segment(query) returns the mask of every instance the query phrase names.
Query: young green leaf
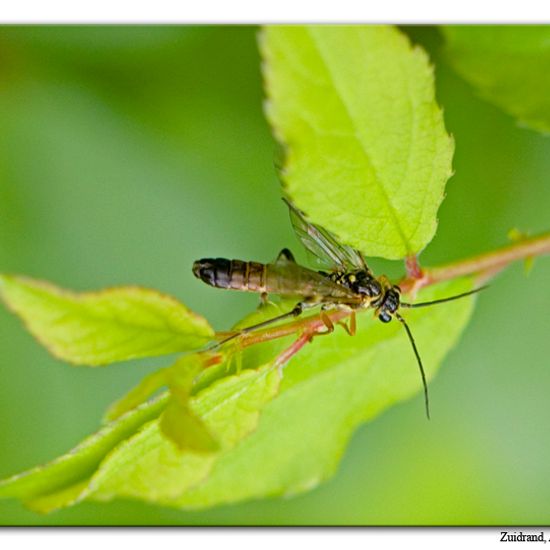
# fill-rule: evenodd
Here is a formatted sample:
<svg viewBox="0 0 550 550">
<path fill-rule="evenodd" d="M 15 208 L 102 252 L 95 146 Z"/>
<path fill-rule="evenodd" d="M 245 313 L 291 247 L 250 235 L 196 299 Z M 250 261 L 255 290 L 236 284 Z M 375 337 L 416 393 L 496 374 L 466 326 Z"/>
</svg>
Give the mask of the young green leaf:
<svg viewBox="0 0 550 550">
<path fill-rule="evenodd" d="M 26 506 L 32 511 L 45 514 L 58 509 L 76 504 L 78 502 L 81 495 L 89 483 L 89 479 L 64 487 L 57 491 L 36 497 L 31 500 L 25 501 Z"/>
<path fill-rule="evenodd" d="M 193 354 L 181 358 L 171 367 L 167 371 L 167 381 L 171 394 L 170 401 L 160 419 L 160 428 L 163 434 L 175 444 L 180 451 L 186 451 L 202 453 L 210 453 L 219 450 L 219 444 L 211 434 L 203 421 L 190 409 L 190 399 L 195 379 L 204 369 L 204 365 L 209 356 L 208 354 Z"/>
<path fill-rule="evenodd" d="M 199 485 L 187 491 L 169 504 L 181 508 L 200 508 L 270 496 L 290 495 L 310 490 L 334 474 L 350 437 L 358 425 L 375 417 L 388 407 L 417 393 L 422 386 L 414 356 L 405 332 L 398 322 L 383 325 L 367 313 L 358 317 L 358 334 L 351 338 L 342 329 L 329 336 L 317 338 L 286 366 L 280 395 L 264 408 L 258 429 L 231 452 L 220 457 L 208 477 Z M 457 341 L 473 310 L 474 298 L 466 298 L 455 302 L 403 312 L 411 328 L 423 359 L 428 379 L 432 379 L 445 356 Z M 471 289 L 471 282 L 462 280 L 427 289 L 419 295 L 418 301 L 441 298 Z M 432 390 L 432 415 L 437 416 L 437 394 Z M 418 416 L 424 417 L 422 402 L 418 399 Z"/>
<path fill-rule="evenodd" d="M 446 51 L 447 57 L 458 73 L 477 89 L 481 96 L 515 117 L 522 123 L 539 131 L 550 132 L 550 29 L 549 25 L 539 26 L 501 26 L 447 26 L 442 28 L 446 41 Z"/>
<path fill-rule="evenodd" d="M 177 399 L 172 398 L 168 404 L 160 419 L 160 428 L 163 434 L 175 444 L 180 451 L 187 451 L 195 453 L 212 453 L 219 450 L 219 445 L 215 438 L 209 433 L 208 429 L 202 420 L 195 415 L 187 404 L 181 402 Z"/>
<path fill-rule="evenodd" d="M 136 358 L 166 354 L 199 348 L 213 338 L 214 332 L 205 319 L 192 312 L 174 298 L 149 289 L 134 287 L 113 288 L 97 292 L 76 293 L 63 290 L 45 282 L 17 276 L 0 275 L 0 296 L 8 307 L 22 318 L 30 332 L 55 356 L 72 363 L 96 366 Z"/>
<path fill-rule="evenodd" d="M 214 452 L 214 447 L 227 452 L 243 438 L 256 429 L 262 407 L 277 394 L 281 374 L 269 364 L 258 369 L 243 371 L 240 375 L 224 377 L 190 398 L 189 407 L 193 417 L 203 423 L 214 441 L 207 455 L 204 451 L 208 443 L 205 439 L 200 452 L 180 451 L 161 432 L 159 416 L 169 403 L 169 395 L 165 394 L 155 401 L 143 405 L 110 424 L 65 455 L 45 465 L 0 482 L 0 498 L 17 497 L 33 510 L 47 512 L 76 503 L 87 497 L 102 500 L 119 496 L 129 496 L 160 503 L 166 499 L 170 500 L 201 481 L 207 476 L 219 453 Z"/>
<path fill-rule="evenodd" d="M 143 405 L 123 416 L 118 420 L 105 426 L 95 434 L 86 439 L 71 451 L 46 465 L 37 467 L 23 473 L 11 477 L 0 482 L 0 498 L 15 497 L 25 501 L 60 492 L 66 499 L 73 491 L 72 487 L 76 485 L 87 485 L 87 481 L 107 454 L 118 444 L 132 435 L 144 424 L 157 417 L 166 405 L 167 399 L 163 397 Z"/>
<path fill-rule="evenodd" d="M 168 376 L 167 369 L 162 368 L 147 375 L 134 387 L 122 397 L 110 406 L 104 416 L 104 422 L 111 422 L 119 418 L 127 412 L 137 407 L 144 402 L 154 393 L 162 387 L 167 385 Z"/>
<path fill-rule="evenodd" d="M 116 472 L 126 478 L 124 494 L 179 507 L 205 507 L 252 498 L 291 494 L 310 489 L 334 473 L 348 440 L 358 424 L 372 418 L 391 405 L 416 393 L 421 387 L 420 377 L 412 349 L 403 328 L 396 322 L 385 326 L 367 313 L 359 316 L 358 334 L 351 338 L 341 329 L 328 336 L 318 338 L 300 352 L 285 369 L 280 395 L 264 408 L 258 429 L 237 446 L 221 453 L 199 483 L 188 484 L 179 494 L 165 492 L 161 499 L 149 492 L 138 494 L 134 488 L 128 493 L 137 472 Z M 404 312 L 423 358 L 428 378 L 432 378 L 445 355 L 457 340 L 472 311 L 473 299 L 467 298 L 435 307 Z M 147 461 L 143 465 L 140 449 L 154 434 L 143 431 L 133 442 L 139 448 L 121 448 L 120 452 L 128 452 L 127 463 L 141 462 L 140 472 L 161 470 L 157 461 L 151 463 L 151 456 L 157 458 L 150 447 Z M 470 281 L 457 281 L 428 289 L 419 296 L 419 301 L 452 295 L 471 288 Z M 247 361 L 252 362 L 257 346 L 248 349 Z M 419 403 L 418 414 L 423 417 L 423 408 Z M 437 411 L 437 400 L 432 397 L 433 405 Z M 116 494 L 121 489 L 117 478 Z M 224 431 L 233 425 L 226 424 Z M 155 483 L 151 474 L 151 486 Z M 104 493 L 98 492 L 93 499 Z"/>
<path fill-rule="evenodd" d="M 110 407 L 105 416 L 107 421 L 112 421 L 142 403 L 158 390 L 163 387 L 169 387 L 170 391 L 169 401 L 160 419 L 160 427 L 163 434 L 167 437 L 181 450 L 190 450 L 196 452 L 212 452 L 219 449 L 217 442 L 208 431 L 203 422 L 191 411 L 189 404 L 194 380 L 205 368 L 205 359 L 210 355 L 197 353 L 182 357 L 171 367 L 158 370 L 148 375 L 136 386 Z"/>
<path fill-rule="evenodd" d="M 119 496 L 137 498 L 159 503 L 169 503 L 192 487 L 204 482 L 218 457 L 229 452 L 243 439 L 257 428 L 262 408 L 277 395 L 280 381 L 280 372 L 270 364 L 256 369 L 246 369 L 238 375 L 227 377 L 217 381 L 191 399 L 189 404 L 193 414 L 201 420 L 220 446 L 219 453 L 181 452 L 162 435 L 158 420 L 151 422 L 137 434 L 118 447 L 116 451 L 110 454 L 93 477 L 85 494 L 87 498 L 103 500 Z"/>
<path fill-rule="evenodd" d="M 188 404 L 195 416 L 201 420 L 220 446 L 220 451 L 207 454 L 179 450 L 162 435 L 158 419 L 152 420 L 110 452 L 96 470 L 84 487 L 71 489 L 67 483 L 50 483 L 50 479 L 34 474 L 33 484 L 41 483 L 39 491 L 22 488 L 9 494 L 20 498 L 36 509 L 47 510 L 86 499 L 103 500 L 119 497 L 137 498 L 155 503 L 185 508 L 205 507 L 252 498 L 291 494 L 310 489 L 334 473 L 350 436 L 359 424 L 374 417 L 389 406 L 414 394 L 422 387 L 416 361 L 403 327 L 396 322 L 384 326 L 367 313 L 359 315 L 357 336 L 351 338 L 341 328 L 329 336 L 316 338 L 288 363 L 278 398 L 272 399 L 279 390 L 279 372 L 270 365 L 257 369 L 246 368 L 238 375 L 219 379 L 192 397 Z M 411 328 L 423 359 L 428 379 L 433 377 L 443 358 L 457 340 L 473 309 L 473 297 L 403 313 Z M 471 281 L 463 280 L 438 285 L 422 291 L 418 300 L 438 299 L 471 289 Z M 247 366 L 265 356 L 267 346 L 274 354 L 289 343 L 276 341 L 246 349 L 244 361 Z M 432 393 L 432 412 L 437 415 L 437 397 Z M 82 477 L 72 476 L 74 483 L 82 482 Z M 421 417 L 425 412 L 419 402 L 418 413 Z"/>
<path fill-rule="evenodd" d="M 396 259 L 419 253 L 430 241 L 436 232 L 436 214 L 444 195 L 444 186 L 451 173 L 453 142 L 445 131 L 442 113 L 435 101 L 433 70 L 424 51 L 419 47 L 411 47 L 406 37 L 395 28 L 383 26 L 272 26 L 264 29 L 260 40 L 268 100 L 266 109 L 277 138 L 284 147 L 286 155 L 282 176 L 288 193 L 297 206 L 306 212 L 313 221 L 332 231 L 345 243 L 356 247 L 368 255 Z"/>
<path fill-rule="evenodd" d="M 169 387 L 173 397 L 179 400 L 184 406 L 189 400 L 195 379 L 200 374 L 206 373 L 206 369 L 216 363 L 221 363 L 222 356 L 207 352 L 191 354 L 181 357 L 170 367 L 157 370 L 144 377 L 137 385 L 109 407 L 103 419 L 107 422 L 115 420 L 125 413 L 144 402 L 160 389 L 164 387 Z"/>
</svg>

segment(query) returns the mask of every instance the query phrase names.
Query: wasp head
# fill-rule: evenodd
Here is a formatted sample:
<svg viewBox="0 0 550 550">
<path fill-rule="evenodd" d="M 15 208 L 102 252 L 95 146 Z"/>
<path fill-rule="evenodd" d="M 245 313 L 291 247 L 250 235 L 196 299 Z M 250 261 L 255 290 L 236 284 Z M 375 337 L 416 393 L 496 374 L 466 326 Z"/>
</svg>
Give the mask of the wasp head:
<svg viewBox="0 0 550 550">
<path fill-rule="evenodd" d="M 400 304 L 400 288 L 395 285 L 386 291 L 380 305 L 377 310 L 379 320 L 384 323 L 387 323 L 391 321 L 393 316 L 399 308 Z"/>
</svg>

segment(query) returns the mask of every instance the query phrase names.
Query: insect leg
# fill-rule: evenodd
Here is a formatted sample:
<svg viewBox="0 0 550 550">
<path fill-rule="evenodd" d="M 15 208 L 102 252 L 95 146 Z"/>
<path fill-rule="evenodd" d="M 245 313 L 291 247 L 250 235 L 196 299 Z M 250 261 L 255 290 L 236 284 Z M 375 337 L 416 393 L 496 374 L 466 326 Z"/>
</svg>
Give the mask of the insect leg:
<svg viewBox="0 0 550 550">
<path fill-rule="evenodd" d="M 260 295 L 260 306 L 265 306 L 271 303 L 270 302 L 267 292 L 262 292 Z"/>
<path fill-rule="evenodd" d="M 283 372 L 283 368 L 286 363 L 303 347 L 309 342 L 311 341 L 311 334 L 303 333 L 299 337 L 293 344 L 286 349 L 276 358 L 275 363 L 278 369 L 282 378 Z"/>
<path fill-rule="evenodd" d="M 285 248 L 281 250 L 276 259 L 276 263 L 283 261 L 286 261 L 295 263 L 295 259 L 294 256 L 290 250 L 286 248 Z"/>
<path fill-rule="evenodd" d="M 353 336 L 356 334 L 356 315 L 355 311 L 353 311 L 350 318 L 350 335 Z"/>
<path fill-rule="evenodd" d="M 323 323 L 326 327 L 327 331 L 321 334 L 328 334 L 333 332 L 334 330 L 334 325 L 332 321 L 328 315 L 322 310 L 320 314 L 320 318 Z"/>
<path fill-rule="evenodd" d="M 299 302 L 291 311 L 259 323 L 244 328 L 226 338 L 218 343 L 216 347 L 220 346 L 237 337 L 270 325 L 274 323 L 288 318 L 300 316 L 304 309 L 318 305 L 316 302 Z"/>
<path fill-rule="evenodd" d="M 339 321 L 338 324 L 342 326 L 350 336 L 354 336 L 356 333 L 356 315 L 355 311 L 353 311 L 350 316 L 350 320 L 349 325 L 344 321 Z"/>
</svg>

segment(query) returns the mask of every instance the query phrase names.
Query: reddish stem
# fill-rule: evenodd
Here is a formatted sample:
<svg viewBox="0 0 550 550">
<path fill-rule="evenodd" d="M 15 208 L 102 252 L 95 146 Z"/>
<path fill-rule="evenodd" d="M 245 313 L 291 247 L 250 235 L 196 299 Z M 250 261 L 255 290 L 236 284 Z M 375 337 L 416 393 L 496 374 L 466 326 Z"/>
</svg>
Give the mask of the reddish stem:
<svg viewBox="0 0 550 550">
<path fill-rule="evenodd" d="M 222 362 L 223 358 L 222 354 L 219 353 L 217 354 L 207 358 L 204 363 L 204 368 L 209 368 L 207 367 L 213 366 Z"/>
<path fill-rule="evenodd" d="M 424 268 L 421 278 L 414 278 L 409 276 L 399 283 L 404 292 L 416 292 L 422 287 L 468 275 L 477 274 L 481 280 L 487 280 L 503 269 L 509 264 L 514 261 L 542 255 L 550 254 L 550 232 L 535 237 L 527 238 L 515 243 L 490 252 L 481 254 L 470 258 L 431 268 Z"/>
<path fill-rule="evenodd" d="M 418 262 L 418 259 L 416 255 L 408 256 L 405 260 L 405 265 L 406 269 L 407 277 L 411 279 L 421 279 L 423 276 L 423 272 Z"/>
<path fill-rule="evenodd" d="M 432 268 L 421 269 L 416 259 L 412 257 L 407 259 L 407 277 L 398 283 L 404 292 L 414 293 L 423 287 L 443 281 L 474 274 L 478 274 L 478 282 L 482 282 L 493 276 L 513 261 L 550 253 L 550 232 L 539 236 L 527 239 L 475 257 Z M 318 314 L 261 331 L 242 334 L 239 338 L 241 348 L 291 335 L 302 330 L 302 336 L 280 356 L 282 361 L 286 361 L 300 349 L 314 335 L 327 326 Z M 335 324 L 351 315 L 352 311 L 342 310 L 336 310 L 325 315 Z M 218 337 L 225 336 L 229 333 L 218 333 Z"/>
</svg>

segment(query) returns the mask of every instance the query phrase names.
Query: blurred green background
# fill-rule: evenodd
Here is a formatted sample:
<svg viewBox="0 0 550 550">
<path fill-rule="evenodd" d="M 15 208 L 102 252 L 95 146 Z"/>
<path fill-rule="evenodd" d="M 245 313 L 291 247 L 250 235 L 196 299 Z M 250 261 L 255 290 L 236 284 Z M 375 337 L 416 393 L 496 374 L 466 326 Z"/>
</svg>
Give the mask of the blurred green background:
<svg viewBox="0 0 550 550">
<path fill-rule="evenodd" d="M 212 321 L 216 328 L 226 328 L 256 305 L 258 297 L 217 291 L 195 280 L 190 271 L 193 260 L 209 255 L 268 261 L 285 245 L 298 250 L 273 169 L 274 144 L 262 112 L 262 91 L 255 27 L 2 27 L 0 37 L 0 271 L 26 274 L 77 290 L 136 283 L 169 292 Z M 33 514 L 14 501 L 0 501 L 0 524 L 30 525 L 117 524 L 546 524 L 550 522 L 550 443 L 546 431 L 550 417 L 550 287 L 550 258 L 541 258 L 528 278 L 519 264 L 506 271 L 479 299 L 474 318 L 431 386 L 432 422 L 424 420 L 420 396 L 388 411 L 356 433 L 334 479 L 305 495 L 188 512 L 125 501 L 82 505 L 47 516 Z M 405 28 L 412 38 L 426 47 L 437 66 L 437 93 L 448 127 L 456 139 L 455 175 L 449 182 L 436 237 L 421 258 L 425 264 L 443 263 L 505 244 L 507 231 L 514 227 L 534 233 L 550 229 L 550 138 L 517 126 L 513 119 L 479 98 L 445 63 L 436 28 Z M 92 369 L 68 366 L 50 357 L 6 310 L 0 307 L 0 478 L 59 456 L 97 428 L 104 409 L 148 371 L 163 364 L 159 359 Z"/>
</svg>

